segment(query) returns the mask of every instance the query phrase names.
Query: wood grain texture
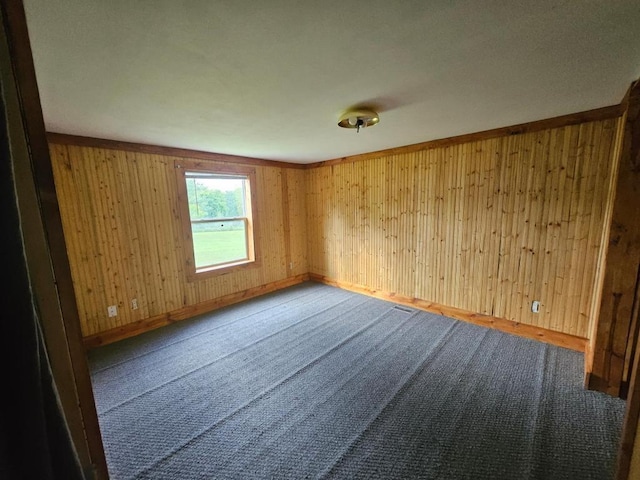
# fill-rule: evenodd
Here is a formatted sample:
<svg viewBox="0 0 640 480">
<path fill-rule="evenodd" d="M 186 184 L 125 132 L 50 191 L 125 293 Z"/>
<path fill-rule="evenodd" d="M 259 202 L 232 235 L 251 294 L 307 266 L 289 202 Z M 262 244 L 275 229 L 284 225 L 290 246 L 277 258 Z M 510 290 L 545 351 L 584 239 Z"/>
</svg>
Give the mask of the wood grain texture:
<svg viewBox="0 0 640 480">
<path fill-rule="evenodd" d="M 623 427 L 617 459 L 616 472 L 616 480 L 634 479 L 640 477 L 640 348 L 636 348 L 634 352 L 633 365 L 631 369 L 630 383 Z M 640 344 L 640 342 L 636 336 L 635 341 Z"/>
<path fill-rule="evenodd" d="M 256 181 L 255 168 L 251 166 L 228 164 L 214 164 L 199 160 L 181 159 L 173 164 L 176 177 L 177 196 L 179 205 L 181 226 L 183 241 L 185 269 L 188 281 L 198 281 L 207 277 L 223 275 L 243 269 L 260 267 L 261 251 L 259 237 L 254 236 L 254 231 L 259 230 L 259 218 L 252 213 L 257 211 Z M 185 172 L 189 170 L 203 171 L 211 171 L 211 165 L 215 165 L 215 173 L 244 175 L 248 180 L 245 202 L 247 206 L 246 214 L 249 219 L 246 224 L 246 237 L 248 256 L 248 260 L 232 265 L 222 266 L 203 271 L 197 271 L 194 254 L 193 245 L 192 227 L 187 198 L 188 198 L 187 188 L 185 180 Z M 284 193 L 283 195 L 283 223 L 285 248 L 288 244 L 289 226 L 289 218 L 284 216 L 286 210 Z"/>
<path fill-rule="evenodd" d="M 433 140 L 384 150 L 328 160 L 304 165 L 306 169 L 378 158 L 383 156 L 402 155 L 435 148 L 440 148 L 490 139 L 557 128 L 589 122 L 620 117 L 623 111 L 623 104 L 618 104 L 586 111 L 510 126 Z"/>
<path fill-rule="evenodd" d="M 288 200 L 287 205 L 289 224 L 298 226 L 295 230 L 288 229 L 290 254 L 291 268 L 291 275 L 296 276 L 308 274 L 307 249 L 308 245 L 307 241 L 306 220 L 306 172 L 303 170 L 291 169 L 283 169 L 282 174 L 287 176 L 287 188 Z"/>
<path fill-rule="evenodd" d="M 50 160 L 43 116 L 24 7 L 21 0 L 0 0 L 0 13 L 2 27 L 0 37 L 0 61 L 2 92 L 3 130 L 7 145 L 2 147 L 12 150 L 10 155 L 2 158 L 3 163 L 13 170 L 7 183 L 15 182 L 15 191 L 4 194 L 14 194 L 20 211 L 20 228 L 24 241 L 23 252 L 30 274 L 30 295 L 37 309 L 36 318 L 41 327 L 52 375 L 56 384 L 58 405 L 49 404 L 51 398 L 40 398 L 43 408 L 62 409 L 78 462 L 87 475 L 99 480 L 109 478 L 86 356 L 81 339 L 81 328 L 59 207 Z M 46 439 L 30 438 L 28 444 L 23 442 L 35 429 L 26 427 L 21 438 L 13 438 L 14 455 L 29 456 L 30 465 L 20 475 L 29 476 L 46 466 L 42 448 L 52 447 Z M 17 399 L 24 391 L 22 378 L 14 384 L 13 377 L 26 371 L 28 363 L 23 363 L 23 357 L 13 354 L 12 374 L 5 375 L 5 383 L 12 386 L 12 396 Z M 35 344 L 25 342 L 26 338 L 23 334 L 16 338 L 9 338 L 22 353 L 29 355 L 37 351 Z M 30 318 L 14 317 L 10 305 L 6 315 L 14 322 L 27 322 Z M 4 216 L 6 211 L 13 208 L 14 204 L 4 203 L 3 225 L 7 225 L 9 217 Z M 28 410 L 33 417 L 44 414 L 44 410 Z M 5 293 L 10 295 L 22 283 L 18 282 Z M 11 463 L 3 462 L 3 471 L 9 472 Z M 21 410 L 11 412 L 14 417 L 21 417 Z M 5 402 L 5 410 L 10 411 L 11 402 Z M 61 446 L 59 456 L 64 457 L 65 448 Z M 58 467 L 67 463 L 60 457 Z M 2 433 L 12 437 L 9 428 Z M 8 238 L 19 234 L 11 231 Z M 37 405 L 26 401 L 25 405 Z M 25 333 L 24 327 L 17 330 Z M 16 331 L 8 328 L 4 332 Z"/>
<path fill-rule="evenodd" d="M 143 319 L 88 336 L 83 339 L 84 345 L 88 348 L 94 348 L 105 345 L 180 321 L 249 299 L 295 285 L 308 280 L 308 274 L 283 279 L 269 284 L 263 285 L 202 302 L 198 304 L 186 306 L 170 312 Z"/>
<path fill-rule="evenodd" d="M 266 160 L 258 158 L 241 156 L 181 148 L 166 146 L 144 144 L 99 138 L 73 135 L 51 132 L 47 132 L 48 142 L 60 145 L 86 146 L 99 149 L 120 150 L 181 158 L 194 159 L 236 165 L 255 165 L 299 169 L 305 169 L 307 165 L 295 163 Z"/>
<path fill-rule="evenodd" d="M 599 283 L 601 290 L 596 293 L 600 301 L 597 313 L 596 331 L 592 339 L 591 354 L 588 386 L 617 396 L 628 388 L 630 368 L 637 335 L 638 284 L 640 280 L 640 98 L 640 81 L 631 86 L 626 98 L 626 110 L 623 120 L 623 135 L 620 146 L 617 177 L 615 181 L 615 192 L 603 266 L 601 270 L 602 279 Z"/>
<path fill-rule="evenodd" d="M 616 480 L 634 479 L 640 476 L 640 315 L 640 210 L 638 201 L 640 176 L 640 79 L 630 86 L 623 103 L 625 107 L 624 125 L 619 158 L 619 170 L 616 181 L 616 189 L 601 286 L 598 322 L 591 350 L 593 371 L 587 380 L 596 379 L 587 386 L 628 398 L 617 461 Z"/>
<path fill-rule="evenodd" d="M 611 168 L 610 156 L 619 120 L 610 119 L 366 160 L 327 165 L 307 170 L 257 166 L 261 244 L 266 245 L 260 270 L 235 273 L 207 282 L 185 283 L 175 183 L 171 170 L 175 157 L 82 146 L 50 144 L 69 247 L 85 337 L 188 305 L 310 271 L 331 278 L 380 290 L 582 337 L 589 336 L 589 307 L 596 268 Z M 106 318 L 106 305 L 120 305 L 119 317 Z M 543 303 L 539 315 L 529 311 L 532 299 Z M 138 298 L 139 310 L 129 308 L 131 298 Z"/>
<path fill-rule="evenodd" d="M 302 176 L 305 170 L 286 169 L 293 172 L 288 183 L 288 224 L 286 229 L 281 184 L 282 166 L 256 166 L 257 212 L 259 222 L 256 234 L 262 247 L 258 267 L 191 282 L 187 281 L 174 166 L 174 162 L 183 158 L 131 151 L 51 143 L 50 150 L 56 187 L 82 329 L 83 336 L 90 336 L 189 307 L 288 278 L 285 235 L 289 235 L 292 259 L 295 263 L 292 275 L 306 274 L 306 219 L 300 210 L 305 204 Z M 118 316 L 109 318 L 107 314 L 107 305 L 118 305 Z M 139 309 L 131 309 L 131 301 L 136 297 Z M 304 253 L 300 251 L 300 242 L 305 245 Z"/>
<path fill-rule="evenodd" d="M 614 118 L 450 145 L 409 153 L 331 164 L 307 170 L 307 220 L 310 273 L 345 283 L 422 300 L 582 338 L 588 337 L 590 309 L 611 171 L 613 146 L 620 119 Z M 541 301 L 540 313 L 531 313 L 532 300 Z"/>
<path fill-rule="evenodd" d="M 390 301 L 448 317 L 515 335 L 582 352 L 583 353 L 588 339 L 537 327 L 518 323 L 509 320 L 481 314 L 418 299 L 396 294 L 392 292 L 385 292 L 358 285 L 338 281 L 311 273 L 309 276 L 311 280 Z"/>
</svg>

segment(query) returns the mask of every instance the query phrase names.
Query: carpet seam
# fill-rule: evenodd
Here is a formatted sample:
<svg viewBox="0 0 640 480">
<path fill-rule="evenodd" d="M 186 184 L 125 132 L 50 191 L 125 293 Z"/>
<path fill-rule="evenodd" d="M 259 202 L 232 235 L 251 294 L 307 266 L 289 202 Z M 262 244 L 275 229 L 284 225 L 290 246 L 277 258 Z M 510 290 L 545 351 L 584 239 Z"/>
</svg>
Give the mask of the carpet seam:
<svg viewBox="0 0 640 480">
<path fill-rule="evenodd" d="M 357 434 L 353 438 L 339 456 L 327 470 L 318 475 L 317 479 L 324 479 L 328 477 L 353 447 L 364 435 L 385 410 L 389 408 L 396 398 L 404 392 L 413 378 L 420 374 L 426 367 L 430 359 L 434 358 L 446 343 L 447 340 L 460 325 L 456 322 L 452 322 L 448 328 L 442 335 L 432 349 L 428 351 L 410 374 L 405 376 L 403 381 L 399 383 L 399 387 L 384 400 L 381 407 L 362 430 Z"/>
<path fill-rule="evenodd" d="M 240 348 L 216 358 L 211 361 L 197 367 L 152 388 L 139 393 L 139 394 L 109 408 L 99 412 L 99 416 L 104 416 L 108 414 L 112 411 L 153 392 L 157 391 L 177 381 L 187 377 L 192 374 L 211 366 L 218 362 L 263 342 L 286 331 L 314 318 L 322 313 L 349 300 L 349 298 L 326 309 L 309 316 L 273 333 L 260 338 Z M 334 317 L 327 320 L 319 325 L 324 325 L 336 321 L 338 317 Z M 346 311 L 354 310 L 364 303 L 363 302 Z"/>
<path fill-rule="evenodd" d="M 265 310 L 261 310 L 257 312 L 241 317 L 235 318 L 225 323 L 180 339 L 174 342 L 163 344 L 161 347 L 146 351 L 143 354 L 132 357 L 126 359 L 92 371 L 93 374 L 101 373 L 117 366 L 125 364 L 129 362 L 143 358 L 148 355 L 179 344 L 197 337 L 201 335 L 207 334 L 246 319 L 257 314 L 262 314 L 266 311 L 272 310 L 292 301 L 296 301 L 307 296 L 314 295 L 314 292 L 310 292 L 297 296 L 292 299 L 286 300 Z M 201 315 L 206 316 L 221 313 L 223 309 L 220 309 Z M 331 292 L 321 295 L 325 297 L 329 296 Z M 225 308 L 230 308 L 234 305 L 223 307 Z"/>
<path fill-rule="evenodd" d="M 227 421 L 235 415 L 244 410 L 250 405 L 254 403 L 286 382 L 287 382 L 302 372 L 307 370 L 329 354 L 358 336 L 368 329 L 372 327 L 382 319 L 385 314 L 381 314 L 366 325 L 333 346 L 297 370 L 280 381 L 267 388 L 261 393 L 253 398 L 201 431 L 179 446 L 153 463 L 149 466 L 138 472 L 138 476 L 146 473 L 158 464 L 170 457 L 190 444 L 195 440 L 214 428 L 219 425 Z"/>
</svg>

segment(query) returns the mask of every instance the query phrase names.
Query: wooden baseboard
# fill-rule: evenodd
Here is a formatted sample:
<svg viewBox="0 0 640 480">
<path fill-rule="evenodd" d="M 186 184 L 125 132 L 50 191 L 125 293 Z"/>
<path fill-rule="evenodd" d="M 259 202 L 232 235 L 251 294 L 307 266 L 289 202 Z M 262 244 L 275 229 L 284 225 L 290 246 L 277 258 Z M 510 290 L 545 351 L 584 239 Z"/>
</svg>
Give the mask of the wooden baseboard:
<svg viewBox="0 0 640 480">
<path fill-rule="evenodd" d="M 140 320 L 90 336 L 84 337 L 83 342 L 86 348 L 90 349 L 108 344 L 186 319 L 252 298 L 304 282 L 310 279 L 308 274 L 302 274 L 228 295 L 193 305 L 186 306 L 164 314 Z"/>
<path fill-rule="evenodd" d="M 587 345 L 587 339 L 559 332 L 520 323 L 505 319 L 472 312 L 419 299 L 373 289 L 363 286 L 335 280 L 324 276 L 311 273 L 299 275 L 231 294 L 194 305 L 190 305 L 164 314 L 142 320 L 83 338 L 83 342 L 86 348 L 93 348 L 108 344 L 211 311 L 303 282 L 307 280 L 311 280 L 390 301 L 475 324 L 577 351 L 584 352 Z"/>
<path fill-rule="evenodd" d="M 417 308 L 428 312 L 440 314 L 445 316 L 527 338 L 532 339 L 577 351 L 584 352 L 587 345 L 587 339 L 559 332 L 520 323 L 505 319 L 472 312 L 457 308 L 442 305 L 424 300 L 373 289 L 363 286 L 335 280 L 321 275 L 310 273 L 309 276 L 311 280 L 390 301 L 400 304 Z"/>
</svg>

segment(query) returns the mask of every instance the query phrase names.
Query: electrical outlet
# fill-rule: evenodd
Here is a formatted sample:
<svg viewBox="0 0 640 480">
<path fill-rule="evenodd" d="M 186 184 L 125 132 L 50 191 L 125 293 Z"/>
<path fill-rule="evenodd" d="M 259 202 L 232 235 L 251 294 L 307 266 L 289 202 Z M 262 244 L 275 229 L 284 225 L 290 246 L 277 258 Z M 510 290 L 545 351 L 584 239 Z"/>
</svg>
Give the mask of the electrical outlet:
<svg viewBox="0 0 640 480">
<path fill-rule="evenodd" d="M 138 309 L 138 302 L 136 298 L 135 298 L 131 300 L 131 308 L 134 310 Z"/>
<path fill-rule="evenodd" d="M 113 317 L 117 316 L 117 305 L 111 305 L 109 306 L 108 307 L 108 315 L 109 317 Z"/>
<path fill-rule="evenodd" d="M 531 307 L 531 311 L 534 313 L 539 313 L 540 309 L 540 302 L 538 301 L 533 301 Z"/>
<path fill-rule="evenodd" d="M 290 262 L 289 267 L 292 271 L 293 268 L 293 262 Z"/>
</svg>

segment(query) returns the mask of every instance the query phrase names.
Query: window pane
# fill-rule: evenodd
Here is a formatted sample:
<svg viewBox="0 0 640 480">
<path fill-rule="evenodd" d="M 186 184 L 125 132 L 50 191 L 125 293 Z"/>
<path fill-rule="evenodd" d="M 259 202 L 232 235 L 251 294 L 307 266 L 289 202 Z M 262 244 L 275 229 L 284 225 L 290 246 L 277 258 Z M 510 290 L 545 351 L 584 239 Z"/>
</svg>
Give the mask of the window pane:
<svg viewBox="0 0 640 480">
<path fill-rule="evenodd" d="M 214 170 L 214 165 L 206 166 L 199 162 L 192 162 L 185 160 L 176 170 L 176 177 L 182 184 L 180 188 L 180 214 L 184 235 L 185 261 L 187 278 L 191 281 L 229 272 L 241 267 L 257 265 L 257 249 L 256 240 L 253 235 L 254 229 L 253 214 L 255 210 L 253 189 L 255 180 L 255 169 L 242 166 L 221 166 L 219 171 Z"/>
<path fill-rule="evenodd" d="M 246 225 L 245 221 L 240 220 L 238 221 L 221 221 L 192 224 L 192 236 L 193 240 L 196 269 L 207 267 L 224 263 L 229 263 L 248 259 L 248 255 L 246 235 Z"/>
<path fill-rule="evenodd" d="M 186 172 L 186 181 L 189 204 L 189 211 L 191 220 L 243 217 L 246 215 L 245 200 L 245 177 L 195 174 L 194 172 Z"/>
</svg>

